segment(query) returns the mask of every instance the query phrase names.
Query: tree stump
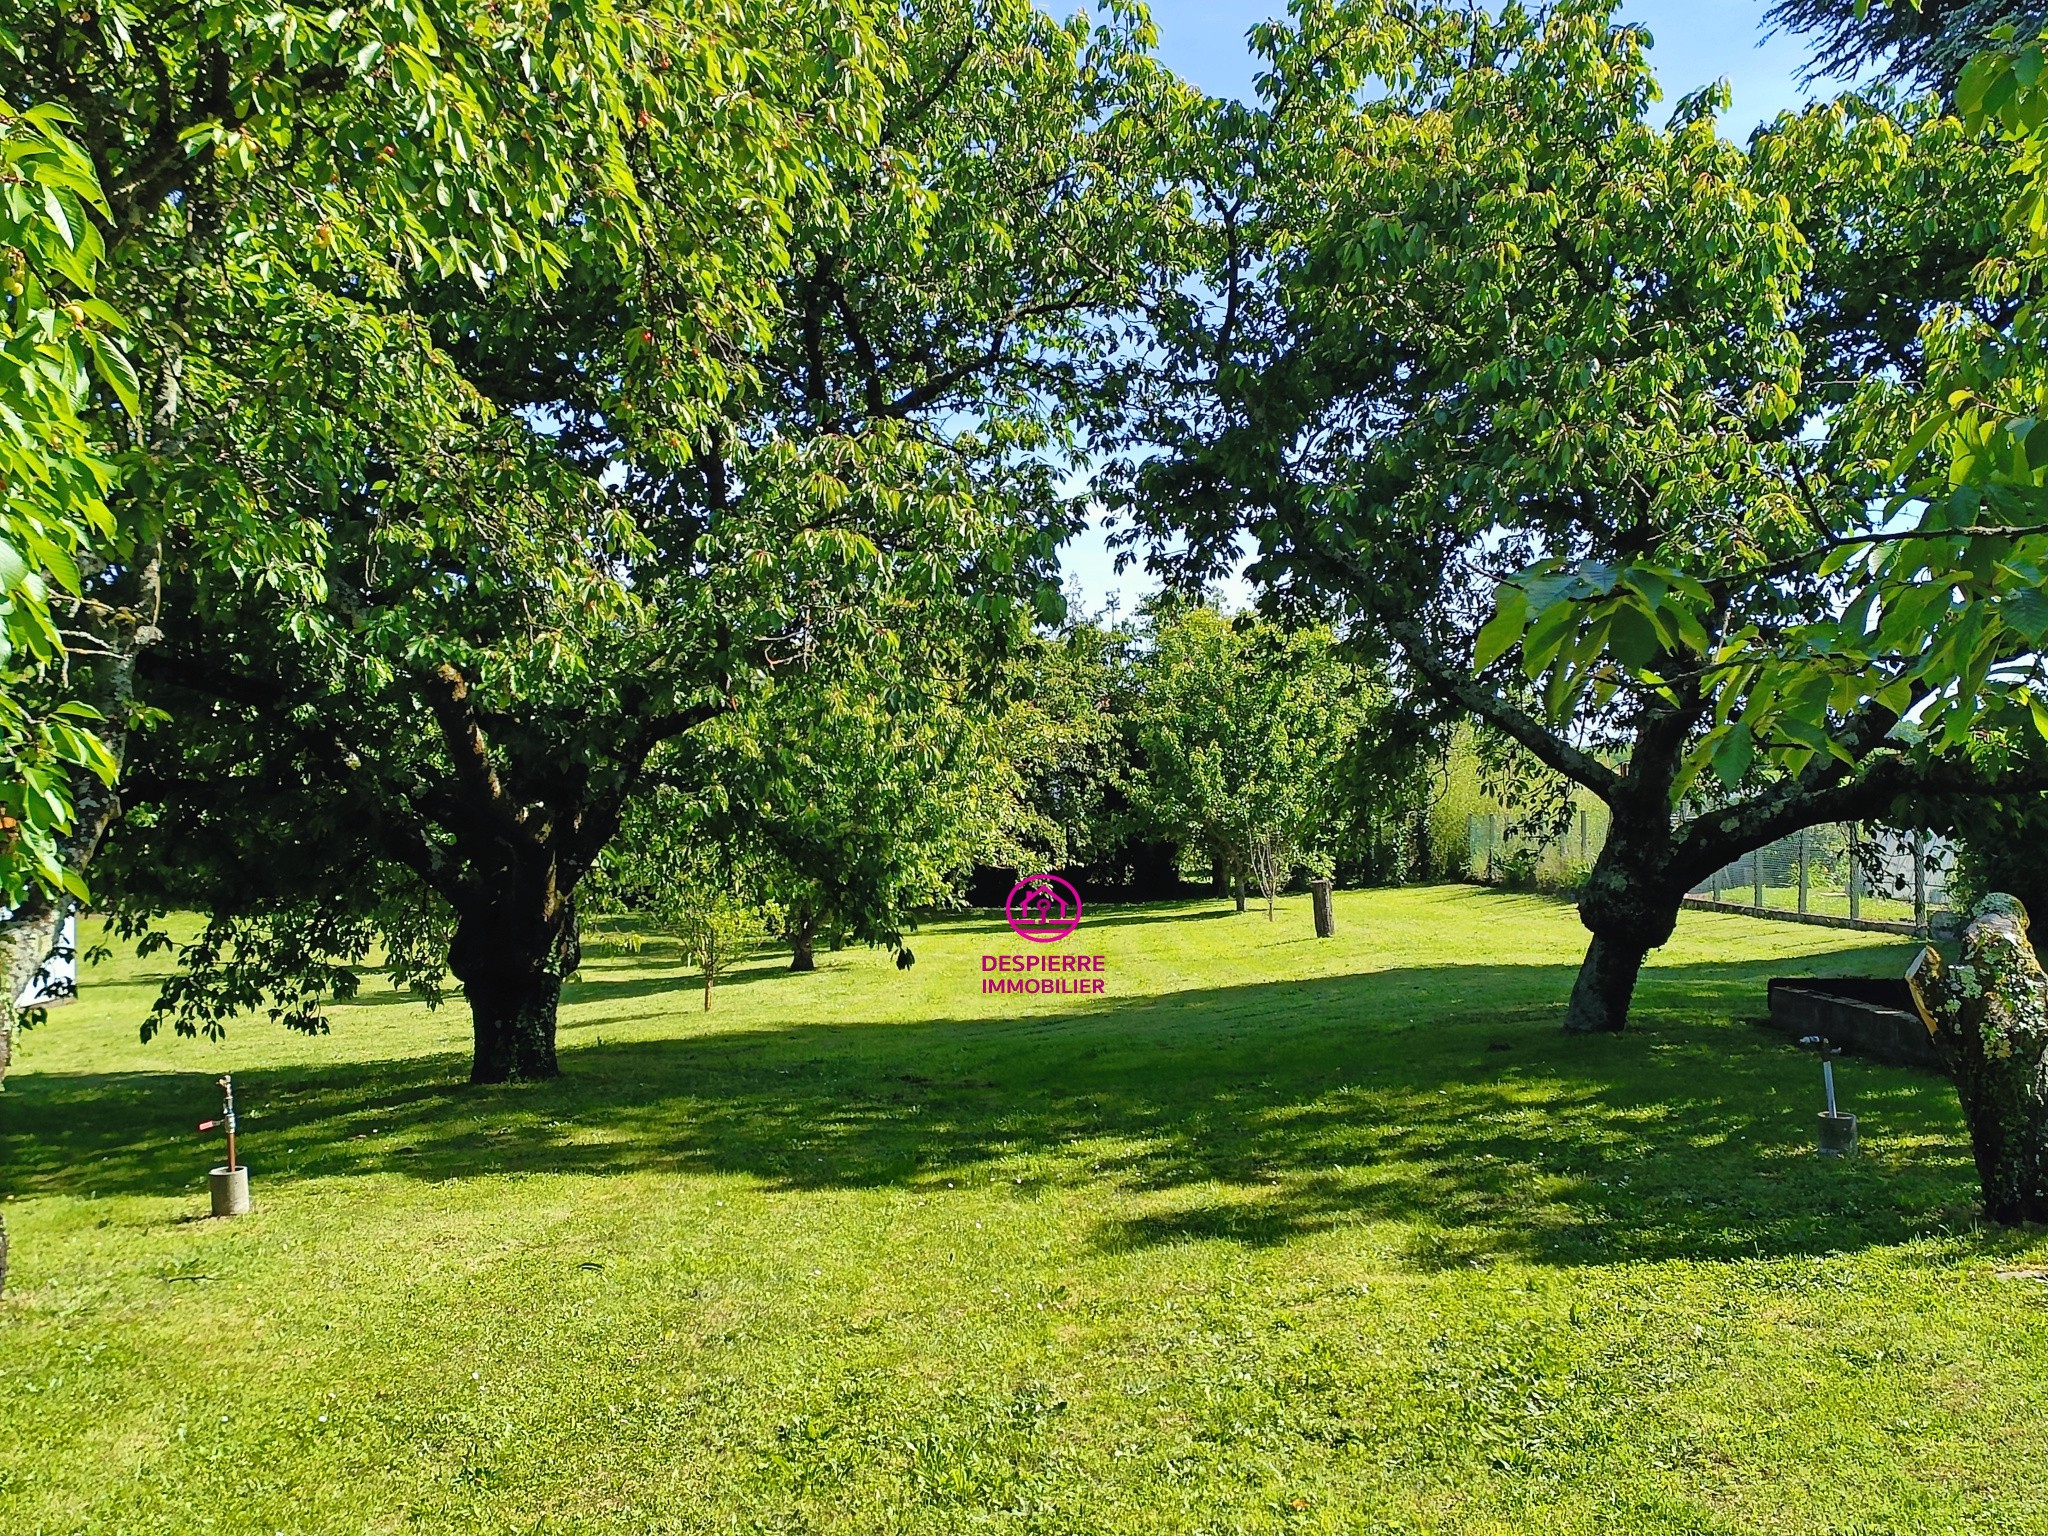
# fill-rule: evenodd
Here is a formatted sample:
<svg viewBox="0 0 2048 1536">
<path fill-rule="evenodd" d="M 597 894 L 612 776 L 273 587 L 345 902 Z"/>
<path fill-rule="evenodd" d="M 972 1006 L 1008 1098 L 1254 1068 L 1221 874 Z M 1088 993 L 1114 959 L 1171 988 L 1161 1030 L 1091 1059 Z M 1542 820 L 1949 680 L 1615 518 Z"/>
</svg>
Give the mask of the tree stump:
<svg viewBox="0 0 2048 1536">
<path fill-rule="evenodd" d="M 1987 896 L 1963 935 L 1961 960 L 1950 968 L 1933 948 L 1925 949 L 1907 974 L 1917 1008 L 1954 1076 L 1971 1138 L 1987 1214 L 1998 1222 L 2048 1221 L 2048 979 L 2028 939 L 2025 907 L 2009 894 Z"/>
<path fill-rule="evenodd" d="M 1318 938 L 1328 939 L 1334 936 L 1334 919 L 1332 903 L 1332 881 L 1328 879 L 1315 879 L 1310 882 L 1315 931 Z"/>
</svg>

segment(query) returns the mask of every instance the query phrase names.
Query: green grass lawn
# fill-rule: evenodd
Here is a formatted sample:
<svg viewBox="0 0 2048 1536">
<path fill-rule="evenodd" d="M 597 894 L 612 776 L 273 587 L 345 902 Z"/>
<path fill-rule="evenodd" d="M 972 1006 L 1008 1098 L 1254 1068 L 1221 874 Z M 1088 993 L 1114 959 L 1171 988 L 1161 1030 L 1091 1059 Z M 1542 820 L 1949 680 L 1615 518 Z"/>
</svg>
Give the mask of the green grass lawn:
<svg viewBox="0 0 2048 1536">
<path fill-rule="evenodd" d="M 1219 1533 L 2041 1532 L 2048 1529 L 2048 1241 L 1980 1229 L 1953 1090 L 1927 1076 L 1850 1061 L 1839 1072 L 1867 1154 L 1844 1166 L 1814 1158 L 1815 1061 L 1752 1025 L 1769 974 L 1900 968 L 1910 949 L 1862 934 L 1692 912 L 1644 980 L 1637 1027 L 1620 1039 L 1565 1039 L 1556 1026 L 1583 936 L 1570 909 L 1539 898 L 1446 888 L 1338 895 L 1339 938 L 1316 942 L 1303 898 L 1237 917 L 1223 903 L 1097 912 L 1070 945 L 1108 956 L 1108 995 L 1083 1001 L 982 996 L 979 957 L 1022 947 L 986 919 L 928 926 L 908 973 L 870 952 L 823 955 L 816 975 L 789 976 L 772 957 L 736 975 L 710 1015 L 662 950 L 593 949 L 565 1012 L 561 1082 L 481 1091 L 464 1086 L 466 1016 L 383 999 L 340 1009 L 332 1036 L 305 1040 L 252 1020 L 225 1043 L 134 1039 L 149 980 L 132 962 L 102 968 L 81 1000 L 31 1036 L 0 1104 L 0 1149 L 17 1273 L 0 1313 L 0 1532 Z M 234 1223 L 203 1219 L 215 1075 L 235 1071 L 258 1211 Z"/>
</svg>

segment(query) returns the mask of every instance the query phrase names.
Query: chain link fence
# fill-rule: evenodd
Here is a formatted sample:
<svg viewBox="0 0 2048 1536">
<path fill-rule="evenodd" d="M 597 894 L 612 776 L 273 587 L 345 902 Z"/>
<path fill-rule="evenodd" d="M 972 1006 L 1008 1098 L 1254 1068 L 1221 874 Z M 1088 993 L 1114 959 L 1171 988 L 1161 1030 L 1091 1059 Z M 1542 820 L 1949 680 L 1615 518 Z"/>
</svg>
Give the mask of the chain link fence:
<svg viewBox="0 0 2048 1536">
<path fill-rule="evenodd" d="M 1469 877 L 1514 889 L 1532 889 L 1568 893 L 1576 890 L 1604 846 L 1608 822 L 1605 806 L 1596 803 L 1576 809 L 1563 836 L 1539 841 L 1521 830 L 1520 819 L 1501 812 L 1471 814 L 1468 818 Z"/>
<path fill-rule="evenodd" d="M 1745 911 L 1759 916 L 1824 923 L 1854 924 L 1924 934 L 1939 926 L 1948 907 L 1953 848 L 1943 840 L 1864 822 L 1815 826 L 1757 850 L 1715 872 L 1690 893 L 1688 904 Z M 1475 814 L 1469 817 L 1470 876 L 1492 885 L 1571 893 L 1584 878 L 1605 842 L 1606 816 L 1602 806 L 1577 809 L 1563 837 L 1538 842 L 1518 834 L 1515 819 L 1503 813 Z"/>
<path fill-rule="evenodd" d="M 1810 828 L 1755 851 L 1716 872 L 1692 892 L 1693 898 L 1762 915 L 1804 917 L 1870 924 L 1926 934 L 1949 908 L 1948 875 L 1953 863 L 1953 847 L 1941 839 L 1866 823 L 1841 823 Z"/>
</svg>

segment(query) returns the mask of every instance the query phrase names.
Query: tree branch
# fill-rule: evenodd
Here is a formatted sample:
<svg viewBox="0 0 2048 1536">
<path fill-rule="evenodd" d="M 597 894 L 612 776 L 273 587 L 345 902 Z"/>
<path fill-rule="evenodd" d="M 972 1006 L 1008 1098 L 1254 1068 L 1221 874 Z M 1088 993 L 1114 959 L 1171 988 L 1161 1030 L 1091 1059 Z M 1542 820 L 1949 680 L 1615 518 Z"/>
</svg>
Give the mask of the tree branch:
<svg viewBox="0 0 2048 1536">
<path fill-rule="evenodd" d="M 1625 788 L 1622 776 L 1595 757 L 1569 744 L 1542 722 L 1502 698 L 1484 684 L 1446 663 L 1433 649 L 1418 624 L 1411 620 L 1396 620 L 1385 625 L 1409 662 L 1434 688 L 1527 749 L 1541 761 L 1610 803 Z"/>
<path fill-rule="evenodd" d="M 457 778 L 472 802 L 484 811 L 500 836 L 532 846 L 543 840 L 533 829 L 524 810 L 515 806 L 504 790 L 491 758 L 466 679 L 451 664 L 441 663 L 420 682 L 434 715 Z"/>
</svg>

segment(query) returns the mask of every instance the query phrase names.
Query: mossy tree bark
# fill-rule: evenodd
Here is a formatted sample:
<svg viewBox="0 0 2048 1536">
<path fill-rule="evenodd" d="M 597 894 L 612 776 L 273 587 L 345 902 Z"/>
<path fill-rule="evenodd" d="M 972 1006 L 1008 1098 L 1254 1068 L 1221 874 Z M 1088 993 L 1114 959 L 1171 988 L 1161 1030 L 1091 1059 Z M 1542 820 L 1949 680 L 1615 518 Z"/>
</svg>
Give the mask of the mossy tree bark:
<svg viewBox="0 0 2048 1536">
<path fill-rule="evenodd" d="M 2025 908 L 2009 895 L 1988 896 L 1965 934 L 1960 962 L 1948 968 L 1934 949 L 1923 951 L 1910 976 L 1919 1009 L 1953 1074 L 1969 1132 L 1987 1214 L 1999 1223 L 2048 1222 L 2048 979 L 2027 936 Z"/>
</svg>

